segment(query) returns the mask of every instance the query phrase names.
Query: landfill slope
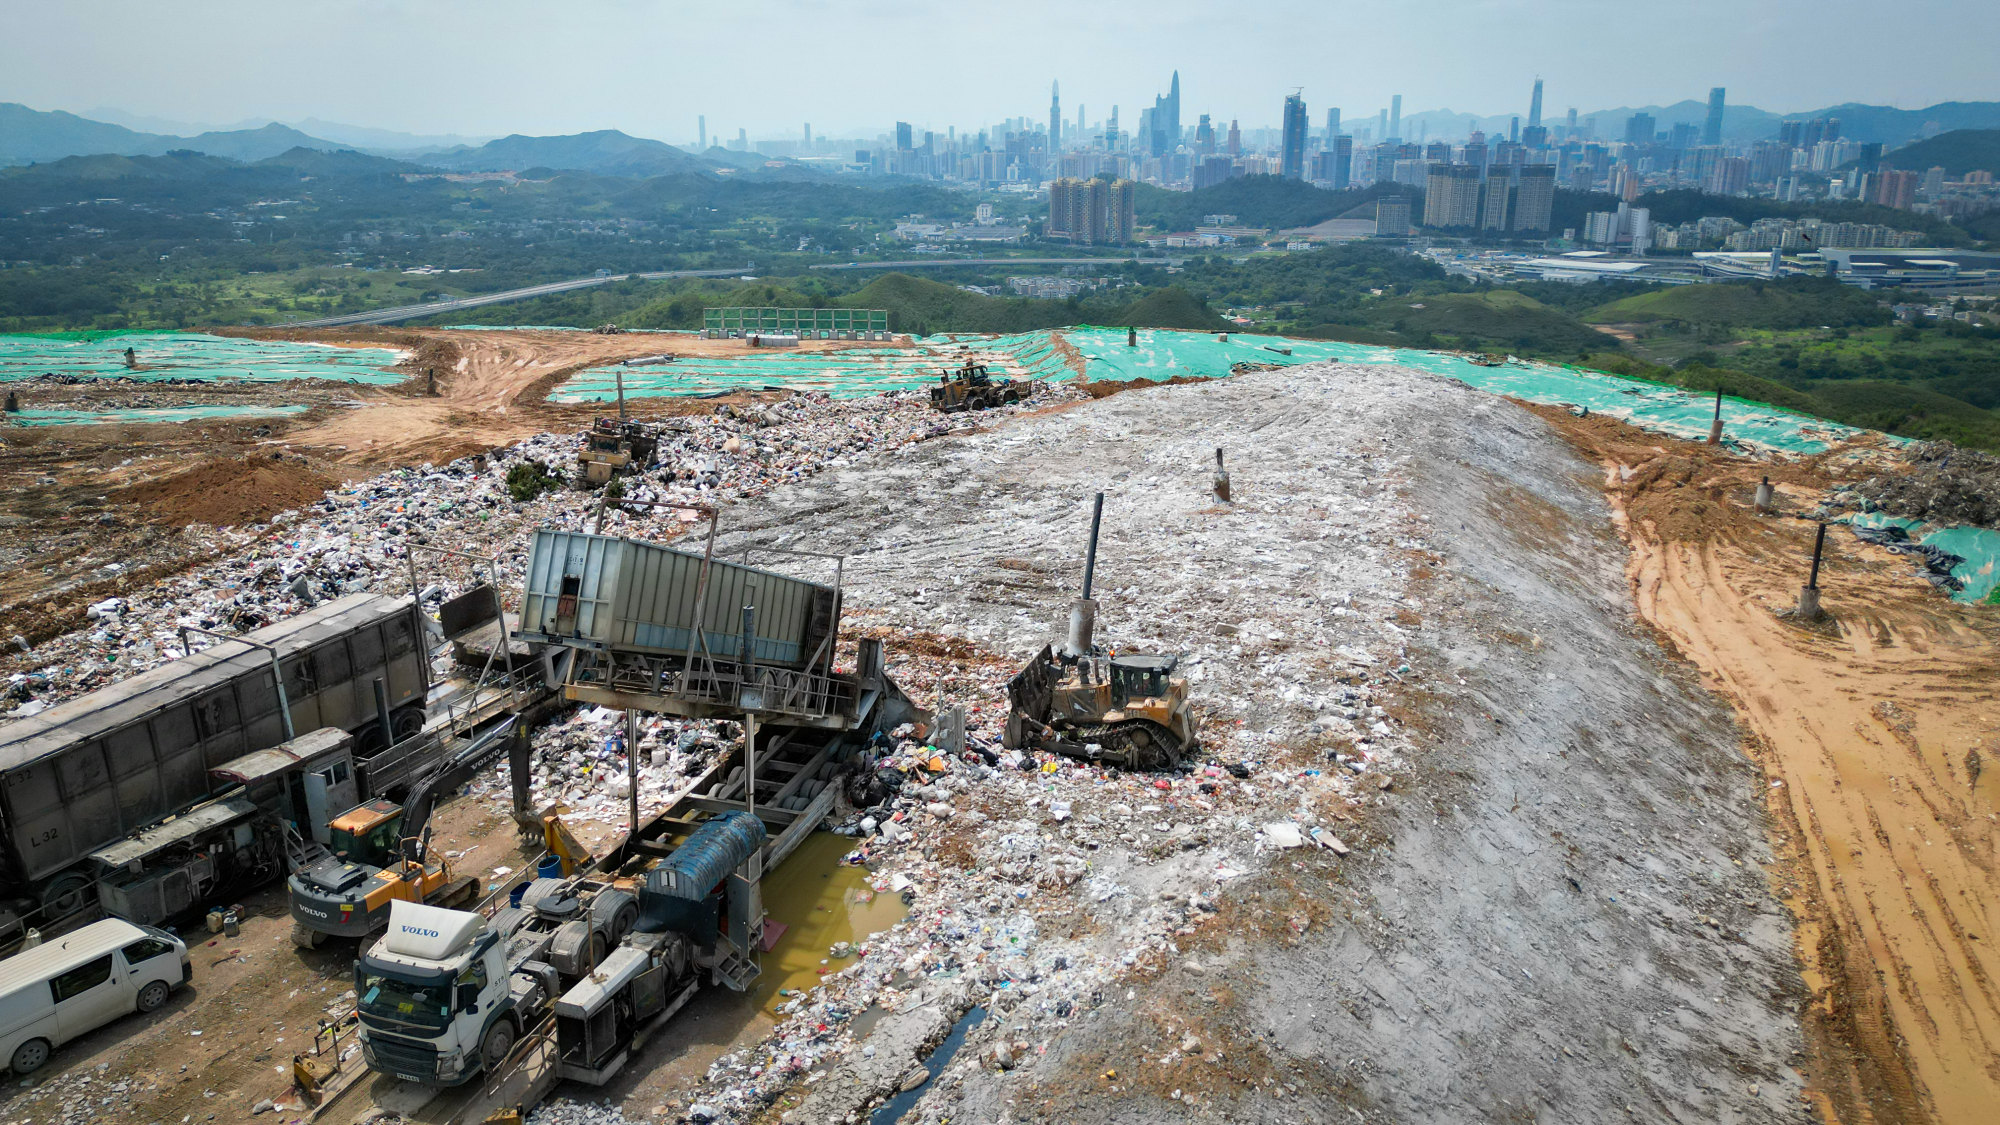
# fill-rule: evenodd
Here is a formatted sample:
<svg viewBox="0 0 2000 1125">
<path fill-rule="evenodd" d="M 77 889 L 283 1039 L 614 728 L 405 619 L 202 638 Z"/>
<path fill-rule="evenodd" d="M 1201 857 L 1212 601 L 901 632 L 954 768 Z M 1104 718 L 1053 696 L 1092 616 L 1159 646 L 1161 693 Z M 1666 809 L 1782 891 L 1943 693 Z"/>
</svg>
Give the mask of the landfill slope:
<svg viewBox="0 0 2000 1125">
<path fill-rule="evenodd" d="M 1701 689 L 1631 618 L 1619 546 L 1593 469 L 1529 412 L 1442 378 L 1402 369 L 1324 364 L 1120 395 L 849 467 L 768 494 L 735 520 L 725 551 L 752 543 L 846 553 L 849 610 L 874 625 L 942 632 L 1021 660 L 1052 635 L 1077 582 L 1091 492 L 1108 493 L 1097 589 L 1101 642 L 1184 653 L 1210 754 L 1248 767 L 1248 781 L 1176 779 L 1160 789 L 1129 777 L 1001 773 L 950 791 L 959 808 L 983 793 L 985 815 L 915 823 L 924 858 L 877 856 L 919 888 L 912 917 L 937 920 L 888 939 L 907 976 L 933 966 L 931 985 L 907 984 L 863 1053 L 850 1051 L 772 1113 L 788 1121 L 839 1120 L 885 1095 L 970 1002 L 997 1007 L 932 1084 L 911 1120 L 1631 1120 L 1778 1121 L 1800 1115 L 1798 983 L 1789 919 L 1767 887 L 1761 783 L 1723 704 Z M 1005 867 L 1023 852 L 1086 857 L 1089 872 L 1066 894 L 1006 887 Z M 1279 820 L 1345 837 L 1348 854 L 1291 848 Z M 1225 448 L 1237 503 L 1216 505 L 1206 487 L 1212 449 Z M 991 692 L 966 691 L 976 728 L 997 718 Z"/>
<path fill-rule="evenodd" d="M 1808 624 L 1790 615 L 1814 551 L 1814 511 L 1842 494 L 1818 464 L 1772 465 L 1705 450 L 1671 449 L 1622 427 L 1556 415 L 1556 422 L 1587 457 L 1598 462 L 1631 551 L 1628 577 L 1640 615 L 1735 703 L 1764 774 L 1780 864 L 1780 891 L 1801 920 L 1796 948 L 1814 997 L 1806 1009 L 1811 1089 L 1824 1119 L 1841 1122 L 1984 1122 L 2000 1102 L 2000 960 L 1993 937 L 2000 896 L 1993 874 L 2000 833 L 1994 814 L 2000 779 L 1989 766 L 2000 703 L 2000 628 L 1989 609 L 1941 598 L 1918 563 L 1834 529 L 1827 535 L 1819 580 L 1826 619 Z M 1983 501 L 1978 482 L 1941 480 L 1918 459 L 1916 480 L 1874 477 L 1863 488 L 1882 501 L 1914 498 L 1963 519 L 1965 503 Z M 1772 516 L 1751 516 L 1752 489 L 1767 476 L 1779 488 Z"/>
</svg>

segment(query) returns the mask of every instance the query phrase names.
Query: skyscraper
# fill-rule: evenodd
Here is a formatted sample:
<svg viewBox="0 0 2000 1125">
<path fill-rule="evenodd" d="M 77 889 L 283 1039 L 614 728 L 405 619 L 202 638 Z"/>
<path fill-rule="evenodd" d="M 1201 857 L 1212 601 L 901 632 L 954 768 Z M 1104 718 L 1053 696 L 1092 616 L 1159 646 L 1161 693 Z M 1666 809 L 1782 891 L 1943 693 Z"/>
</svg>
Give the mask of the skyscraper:
<svg viewBox="0 0 2000 1125">
<path fill-rule="evenodd" d="M 1340 135 L 1340 122 L 1341 116 L 1340 109 L 1336 107 L 1327 109 L 1327 120 L 1326 143 L 1329 148 L 1333 145 L 1336 137 Z"/>
<path fill-rule="evenodd" d="M 1061 152 L 1062 122 L 1059 97 L 1059 82 L 1052 81 L 1051 106 L 1049 116 L 1049 150 L 1052 155 Z"/>
<path fill-rule="evenodd" d="M 1240 128 L 1237 120 L 1232 119 L 1227 135 L 1226 144 L 1226 154 L 1232 157 L 1240 156 L 1242 149 Z"/>
<path fill-rule="evenodd" d="M 1172 76 L 1169 93 L 1163 97 L 1157 97 L 1150 113 L 1142 113 L 1142 139 L 1151 155 L 1162 156 L 1173 151 L 1179 146 L 1181 138 L 1180 95 L 1178 70 Z"/>
<path fill-rule="evenodd" d="M 708 146 L 707 142 L 705 120 L 705 115 L 698 115 L 698 150 L 705 151 Z"/>
<path fill-rule="evenodd" d="M 1402 95 L 1396 94 L 1392 98 L 1387 137 L 1393 140 L 1400 140 L 1402 136 L 1401 108 L 1402 104 Z"/>
<path fill-rule="evenodd" d="M 1307 123 L 1307 110 L 1300 92 L 1287 97 L 1284 103 L 1280 174 L 1285 178 L 1304 179 Z"/>
<path fill-rule="evenodd" d="M 1337 191 L 1345 190 L 1350 187 L 1350 176 L 1353 159 L 1353 137 L 1345 135 L 1339 135 L 1332 138 L 1319 155 L 1319 171 L 1315 177 Z"/>
<path fill-rule="evenodd" d="M 898 121 L 895 126 L 896 146 L 898 151 L 906 152 L 913 150 L 913 142 L 912 127 L 909 123 Z"/>
<path fill-rule="evenodd" d="M 1532 93 L 1529 120 L 1529 127 L 1537 127 L 1541 126 L 1543 99 L 1543 80 L 1538 76 L 1534 81 Z"/>
<path fill-rule="evenodd" d="M 1717 145 L 1721 143 L 1725 98 L 1725 87 L 1715 87 L 1710 91 L 1702 141 L 1703 145 Z"/>
<path fill-rule="evenodd" d="M 1208 114 L 1201 114 L 1195 133 L 1195 147 L 1197 154 L 1206 156 L 1214 154 L 1216 147 L 1215 131 Z"/>
</svg>

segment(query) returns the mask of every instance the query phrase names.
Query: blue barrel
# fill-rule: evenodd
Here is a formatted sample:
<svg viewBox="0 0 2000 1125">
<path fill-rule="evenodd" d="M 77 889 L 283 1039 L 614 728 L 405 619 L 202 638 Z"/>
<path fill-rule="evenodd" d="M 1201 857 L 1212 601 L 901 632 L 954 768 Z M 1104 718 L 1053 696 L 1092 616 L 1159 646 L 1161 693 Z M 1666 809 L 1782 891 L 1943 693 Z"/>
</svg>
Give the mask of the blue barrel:
<svg viewBox="0 0 2000 1125">
<path fill-rule="evenodd" d="M 563 862 L 560 856 L 550 855 L 544 857 L 537 866 L 537 876 L 541 878 L 563 878 Z"/>
<path fill-rule="evenodd" d="M 515 908 L 519 908 L 525 894 L 532 882 L 523 881 L 511 889 L 509 897 L 509 906 Z"/>
</svg>

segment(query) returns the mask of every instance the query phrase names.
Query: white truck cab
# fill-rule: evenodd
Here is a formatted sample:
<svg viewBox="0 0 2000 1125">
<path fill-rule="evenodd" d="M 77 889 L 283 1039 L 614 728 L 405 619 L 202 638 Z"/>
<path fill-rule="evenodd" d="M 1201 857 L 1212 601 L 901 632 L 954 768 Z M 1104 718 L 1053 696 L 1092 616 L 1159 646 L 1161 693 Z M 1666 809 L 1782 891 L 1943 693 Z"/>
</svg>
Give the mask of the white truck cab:
<svg viewBox="0 0 2000 1125">
<path fill-rule="evenodd" d="M 505 960 L 505 944 L 480 915 L 401 900 L 392 903 L 387 933 L 357 961 L 354 969 L 361 1042 L 368 1067 L 423 1085 L 459 1085 L 506 1059 L 520 1033 Z"/>
</svg>

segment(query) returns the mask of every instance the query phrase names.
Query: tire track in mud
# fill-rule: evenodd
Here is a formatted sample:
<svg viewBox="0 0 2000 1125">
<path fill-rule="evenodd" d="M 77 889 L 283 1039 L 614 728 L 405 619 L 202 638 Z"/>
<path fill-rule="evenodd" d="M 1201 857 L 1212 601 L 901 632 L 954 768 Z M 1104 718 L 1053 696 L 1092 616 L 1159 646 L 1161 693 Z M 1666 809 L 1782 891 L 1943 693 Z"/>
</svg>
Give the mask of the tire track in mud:
<svg viewBox="0 0 2000 1125">
<path fill-rule="evenodd" d="M 1986 1122 L 2000 1103 L 2000 960 L 1993 947 L 2000 921 L 1994 778 L 1978 778 L 1957 764 L 1993 747 L 2000 729 L 2000 626 L 1979 611 L 1942 600 L 1894 557 L 1838 538 L 1822 582 L 1831 624 L 1806 628 L 1789 623 L 1772 612 L 1790 603 L 1811 545 L 1806 524 L 1764 519 L 1663 534 L 1660 524 L 1632 513 L 1677 501 L 1632 485 L 1631 467 L 1672 456 L 1701 463 L 1686 492 L 1724 497 L 1741 512 L 1760 472 L 1787 466 L 1741 460 L 1605 423 L 1576 423 L 1543 411 L 1601 464 L 1632 555 L 1629 575 L 1639 615 L 1733 699 L 1752 734 L 1748 746 L 1772 784 L 1766 795 L 1787 861 L 1775 871 L 1799 917 L 1799 953 L 1816 998 L 1806 1012 L 1812 1056 L 1809 1083 L 1825 1117 L 1843 1123 Z M 1799 507 L 1828 482 L 1791 467 Z"/>
</svg>

